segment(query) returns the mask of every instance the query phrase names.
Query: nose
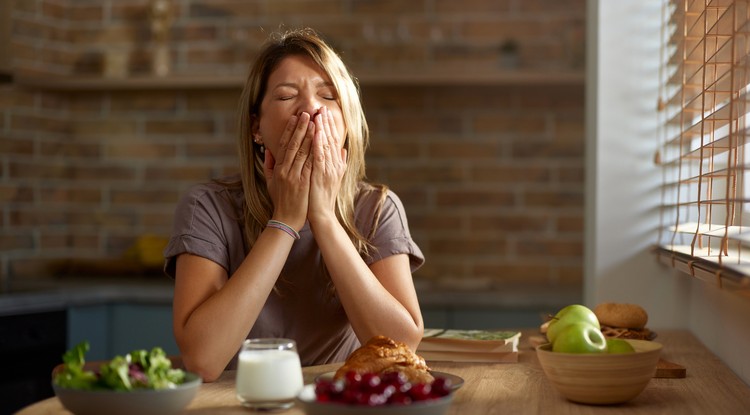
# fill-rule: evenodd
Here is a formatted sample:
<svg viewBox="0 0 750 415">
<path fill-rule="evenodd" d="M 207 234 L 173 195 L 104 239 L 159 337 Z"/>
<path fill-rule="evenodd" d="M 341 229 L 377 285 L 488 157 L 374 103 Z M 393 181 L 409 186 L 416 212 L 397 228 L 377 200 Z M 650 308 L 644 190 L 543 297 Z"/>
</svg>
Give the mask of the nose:
<svg viewBox="0 0 750 415">
<path fill-rule="evenodd" d="M 298 102 L 297 115 L 298 116 L 303 112 L 307 112 L 312 118 L 316 115 L 323 105 L 323 104 L 317 95 L 318 94 L 306 92 L 300 92 L 300 98 Z"/>
</svg>

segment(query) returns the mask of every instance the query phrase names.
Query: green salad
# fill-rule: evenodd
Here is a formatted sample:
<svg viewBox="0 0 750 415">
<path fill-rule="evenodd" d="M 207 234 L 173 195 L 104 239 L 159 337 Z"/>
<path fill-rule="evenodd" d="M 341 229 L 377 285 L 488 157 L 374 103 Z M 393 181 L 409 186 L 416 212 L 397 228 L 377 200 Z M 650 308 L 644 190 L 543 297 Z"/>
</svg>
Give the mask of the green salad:
<svg viewBox="0 0 750 415">
<path fill-rule="evenodd" d="M 185 374 L 184 370 L 172 368 L 172 364 L 162 348 L 154 347 L 151 351 L 143 350 L 136 350 L 124 356 L 117 356 L 100 366 L 98 371 L 84 370 L 85 356 L 89 349 L 89 343 L 85 340 L 66 352 L 63 356 L 64 368 L 55 375 L 54 382 L 61 387 L 74 389 L 95 390 L 109 390 L 128 391 L 140 389 L 165 389 L 172 388 L 184 382 Z"/>
</svg>

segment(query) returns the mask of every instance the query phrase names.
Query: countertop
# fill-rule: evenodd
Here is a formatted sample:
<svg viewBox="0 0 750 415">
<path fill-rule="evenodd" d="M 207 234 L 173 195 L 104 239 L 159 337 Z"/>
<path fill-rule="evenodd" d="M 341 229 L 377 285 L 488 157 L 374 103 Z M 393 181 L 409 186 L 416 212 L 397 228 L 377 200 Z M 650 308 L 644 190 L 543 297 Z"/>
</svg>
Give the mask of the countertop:
<svg viewBox="0 0 750 415">
<path fill-rule="evenodd" d="M 686 378 L 653 378 L 639 396 L 624 404 L 599 406 L 578 404 L 565 400 L 546 378 L 537 358 L 536 352 L 529 341 L 538 332 L 524 329 L 519 348 L 519 363 L 452 363 L 428 362 L 432 369 L 462 377 L 465 383 L 456 393 L 448 414 L 629 414 L 745 414 L 750 406 L 750 388 L 688 331 L 666 330 L 660 332 L 656 340 L 663 344 L 662 358 L 684 365 L 687 369 Z M 189 414 L 249 414 L 248 410 L 241 406 L 235 395 L 235 371 L 226 371 L 216 382 L 204 384 L 185 412 Z M 20 411 L 17 415 L 66 414 L 58 399 L 53 397 L 30 406 Z M 304 368 L 305 383 L 311 383 L 316 375 L 335 370 L 340 364 Z M 296 415 L 305 413 L 301 407 L 294 407 L 283 414 Z"/>
</svg>

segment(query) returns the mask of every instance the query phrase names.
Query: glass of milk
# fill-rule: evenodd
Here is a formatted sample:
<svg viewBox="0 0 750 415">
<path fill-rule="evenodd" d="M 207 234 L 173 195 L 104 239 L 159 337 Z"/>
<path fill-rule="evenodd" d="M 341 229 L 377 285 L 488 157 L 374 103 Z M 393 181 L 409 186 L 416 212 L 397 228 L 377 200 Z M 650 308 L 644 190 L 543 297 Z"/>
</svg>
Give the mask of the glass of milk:
<svg viewBox="0 0 750 415">
<path fill-rule="evenodd" d="M 238 357 L 236 385 L 236 395 L 243 405 L 251 409 L 265 411 L 286 409 L 293 406 L 295 398 L 303 387 L 303 381 L 301 365 L 295 341 L 281 338 L 260 338 L 244 340 Z"/>
</svg>

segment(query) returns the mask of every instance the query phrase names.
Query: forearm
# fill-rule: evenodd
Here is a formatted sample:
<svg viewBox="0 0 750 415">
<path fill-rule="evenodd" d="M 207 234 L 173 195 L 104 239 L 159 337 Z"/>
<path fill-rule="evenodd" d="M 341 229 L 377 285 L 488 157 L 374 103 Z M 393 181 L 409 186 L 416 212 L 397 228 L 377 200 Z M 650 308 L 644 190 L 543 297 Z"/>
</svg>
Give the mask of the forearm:
<svg viewBox="0 0 750 415">
<path fill-rule="evenodd" d="M 384 335 L 403 342 L 415 349 L 421 339 L 423 331 L 423 324 L 407 263 L 406 276 L 382 275 L 383 279 L 391 278 L 388 285 L 392 288 L 392 293 L 364 261 L 351 242 L 347 234 L 336 220 L 313 224 L 313 232 L 338 295 L 356 335 L 362 343 L 377 335 Z M 408 278 L 408 283 L 395 280 L 398 278 Z"/>
<path fill-rule="evenodd" d="M 267 229 L 259 237 L 250 252 L 236 271 L 224 284 L 214 286 L 213 291 L 206 294 L 205 299 L 191 310 L 186 310 L 185 317 L 180 325 L 175 319 L 175 335 L 184 361 L 187 367 L 200 373 L 208 382 L 219 376 L 238 349 L 257 319 L 284 265 L 293 241 L 289 236 L 276 229 Z M 200 269 L 180 269 L 180 260 L 178 262 L 177 278 L 202 278 Z M 180 291 L 176 289 L 175 304 L 178 305 Z"/>
</svg>

